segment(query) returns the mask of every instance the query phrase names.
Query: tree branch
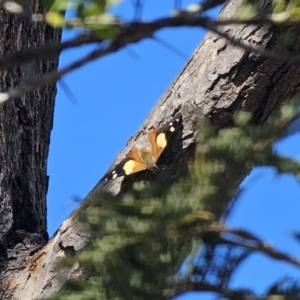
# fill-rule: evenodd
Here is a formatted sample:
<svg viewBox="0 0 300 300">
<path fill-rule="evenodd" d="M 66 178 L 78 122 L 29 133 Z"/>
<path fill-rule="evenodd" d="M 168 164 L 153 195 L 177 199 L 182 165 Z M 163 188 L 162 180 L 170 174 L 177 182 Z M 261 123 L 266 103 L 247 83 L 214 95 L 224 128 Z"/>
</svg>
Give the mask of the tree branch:
<svg viewBox="0 0 300 300">
<path fill-rule="evenodd" d="M 82 35 L 70 41 L 56 45 L 52 45 L 44 48 L 39 48 L 29 49 L 20 53 L 15 53 L 0 59 L 0 70 L 11 68 L 17 65 L 36 59 L 43 59 L 61 52 L 63 50 L 87 44 L 98 43 L 100 44 L 99 48 L 89 54 L 57 72 L 49 73 L 37 78 L 33 78 L 14 88 L 7 92 L 0 93 L 0 105 L 12 100 L 39 87 L 55 82 L 60 79 L 66 74 L 79 68 L 86 64 L 106 55 L 115 52 L 128 45 L 138 42 L 143 39 L 148 38 L 152 38 L 154 33 L 161 29 L 169 27 L 179 27 L 183 26 L 198 27 L 202 27 L 215 33 L 228 40 L 233 44 L 242 48 L 246 51 L 269 57 L 277 58 L 283 61 L 294 61 L 299 60 L 299 54 L 293 57 L 275 52 L 266 50 L 262 48 L 257 48 L 234 38 L 228 34 L 219 29 L 218 27 L 233 24 L 245 24 L 249 25 L 274 24 L 271 20 L 265 18 L 249 20 L 212 20 L 209 18 L 188 13 L 184 14 L 180 13 L 179 15 L 172 17 L 162 18 L 152 22 L 133 22 L 129 24 L 123 24 L 120 28 L 120 33 L 113 41 L 106 42 L 89 34 Z"/>
<path fill-rule="evenodd" d="M 245 47 L 245 50 L 255 52 L 257 48 L 245 45 L 242 43 L 223 33 L 217 28 L 218 26 L 239 25 L 274 25 L 276 24 L 269 19 L 265 18 L 258 18 L 250 20 L 228 19 L 213 20 L 207 17 L 199 16 L 195 16 L 190 13 L 181 13 L 178 15 L 173 17 L 163 18 L 150 22 L 133 22 L 129 24 L 125 23 L 120 28 L 121 34 L 115 39 L 115 43 L 122 42 L 122 38 L 128 42 L 123 44 L 125 45 L 139 41 L 144 38 L 152 37 L 155 32 L 161 29 L 172 27 L 188 26 L 193 27 L 202 27 L 206 29 L 211 30 L 225 38 L 241 47 Z M 25 50 L 21 52 L 10 54 L 0 59 L 0 71 L 34 59 L 43 59 L 67 49 L 77 47 L 88 44 L 97 43 L 101 43 L 104 41 L 90 34 L 83 34 L 70 41 L 59 44 Z M 268 56 L 274 54 L 274 52 L 270 52 L 259 52 L 259 54 L 263 53 Z M 287 58 L 283 55 L 282 60 Z M 286 57 L 290 60 L 290 56 Z"/>
</svg>

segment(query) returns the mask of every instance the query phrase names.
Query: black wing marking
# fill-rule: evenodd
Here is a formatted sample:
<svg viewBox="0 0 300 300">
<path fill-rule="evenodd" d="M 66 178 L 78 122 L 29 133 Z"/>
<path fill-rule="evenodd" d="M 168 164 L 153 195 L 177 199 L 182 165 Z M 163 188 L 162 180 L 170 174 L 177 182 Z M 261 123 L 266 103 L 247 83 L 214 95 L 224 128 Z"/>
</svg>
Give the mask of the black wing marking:
<svg viewBox="0 0 300 300">
<path fill-rule="evenodd" d="M 102 180 L 106 181 L 115 179 L 121 176 L 123 176 L 127 175 L 125 171 L 124 166 L 127 162 L 131 161 L 133 159 L 128 158 L 124 158 L 119 164 L 117 164 L 113 170 L 105 174 L 101 180 L 102 182 Z"/>
<path fill-rule="evenodd" d="M 174 133 L 176 133 L 181 126 L 182 128 L 182 115 L 179 113 L 177 113 L 172 119 L 161 126 L 158 130 L 158 134 L 164 132 L 166 135 L 167 142 L 170 138 L 170 137 L 174 135 Z"/>
</svg>

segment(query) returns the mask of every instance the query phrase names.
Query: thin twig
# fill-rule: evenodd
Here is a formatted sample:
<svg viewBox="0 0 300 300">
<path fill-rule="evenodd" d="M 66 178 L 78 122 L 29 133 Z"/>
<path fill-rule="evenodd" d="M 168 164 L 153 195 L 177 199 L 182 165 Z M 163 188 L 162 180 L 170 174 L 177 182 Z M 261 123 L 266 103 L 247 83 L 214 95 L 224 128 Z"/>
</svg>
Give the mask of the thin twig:
<svg viewBox="0 0 300 300">
<path fill-rule="evenodd" d="M 191 282 L 187 283 L 177 283 L 174 287 L 163 290 L 164 297 L 165 295 L 167 300 L 187 292 L 209 292 L 216 293 L 222 296 L 227 299 L 250 300 L 262 300 L 268 298 L 258 297 L 253 295 L 248 292 L 246 288 L 245 290 L 239 289 L 231 289 L 215 284 L 211 284 L 207 282 Z M 198 297 L 201 299 L 201 296 Z"/>
<path fill-rule="evenodd" d="M 253 234 L 248 231 L 240 229 L 233 229 L 226 227 L 220 226 L 216 226 L 218 227 L 213 226 L 208 229 L 206 233 L 230 234 L 231 236 L 226 235 L 225 237 L 220 236 L 222 242 L 233 244 L 233 245 L 245 247 L 253 251 L 261 252 L 274 259 L 287 262 L 299 268 L 300 268 L 300 260 L 293 257 L 285 253 L 275 249 L 270 245 L 264 242 Z"/>
<path fill-rule="evenodd" d="M 38 78 L 34 78 L 7 92 L 0 93 L 0 103 L 2 104 L 19 97 L 24 94 L 44 85 L 54 83 L 68 73 L 77 69 L 88 63 L 106 55 L 117 51 L 127 45 L 135 43 L 148 37 L 152 38 L 154 33 L 162 28 L 171 27 L 189 26 L 194 27 L 201 27 L 210 30 L 238 46 L 249 52 L 256 53 L 263 56 L 276 58 L 285 61 L 294 61 L 300 57 L 298 55 L 293 57 L 275 52 L 253 47 L 240 41 L 221 31 L 218 26 L 231 24 L 226 20 L 212 20 L 206 17 L 197 16 L 191 15 L 181 15 L 169 18 L 165 18 L 159 19 L 153 22 L 134 22 L 122 25 L 120 33 L 115 40 L 105 42 L 90 35 L 83 35 L 71 41 L 56 45 L 49 46 L 44 48 L 32 49 L 7 56 L 0 60 L 0 69 L 1 70 L 32 60 L 32 56 L 36 59 L 42 59 L 61 52 L 62 50 L 87 44 L 95 43 L 99 43 L 99 48 L 85 57 L 80 59 L 59 71 L 46 74 Z M 261 22 L 270 23 L 270 21 L 265 19 L 261 20 L 255 19 L 247 21 L 239 21 L 239 24 L 261 24 Z"/>
<path fill-rule="evenodd" d="M 61 51 L 72 48 L 90 44 L 100 43 L 102 41 L 98 39 L 100 38 L 96 38 L 88 34 L 82 34 L 72 40 L 65 42 L 57 44 L 40 47 L 32 48 L 18 52 L 7 55 L 0 59 L 0 70 L 3 70 L 14 67 L 21 64 L 32 61 L 32 59 L 39 60 L 47 58 L 61 53 Z"/>
<path fill-rule="evenodd" d="M 122 34 L 114 41 L 119 41 L 125 38 L 130 34 L 135 36 L 138 34 L 140 39 L 153 36 L 154 32 L 164 28 L 171 27 L 187 26 L 194 27 L 202 27 L 206 29 L 211 30 L 218 34 L 220 34 L 231 42 L 245 48 L 245 50 L 255 52 L 257 48 L 251 47 L 250 45 L 246 45 L 221 32 L 217 27 L 220 26 L 236 25 L 240 24 L 245 25 L 256 25 L 275 24 L 268 19 L 236 20 L 237 19 L 225 20 L 220 19 L 216 20 L 213 20 L 209 18 L 201 16 L 194 16 L 190 14 L 188 15 L 183 15 L 166 18 L 162 18 L 152 22 L 135 22 L 128 24 L 123 24 L 120 28 Z M 7 69 L 28 61 L 31 61 L 33 57 L 36 59 L 43 59 L 57 54 L 66 49 L 77 47 L 84 45 L 103 42 L 104 41 L 89 34 L 84 34 L 69 41 L 63 43 L 30 49 L 8 55 L 0 59 L 0 70 Z M 259 54 L 269 55 L 270 52 L 259 51 Z"/>
</svg>

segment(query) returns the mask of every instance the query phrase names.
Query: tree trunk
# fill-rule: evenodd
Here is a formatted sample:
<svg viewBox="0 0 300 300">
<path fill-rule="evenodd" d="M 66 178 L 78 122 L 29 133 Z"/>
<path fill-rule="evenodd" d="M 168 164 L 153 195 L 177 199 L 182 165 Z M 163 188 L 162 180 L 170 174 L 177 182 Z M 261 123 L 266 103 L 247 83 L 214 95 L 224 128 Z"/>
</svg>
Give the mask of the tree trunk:
<svg viewBox="0 0 300 300">
<path fill-rule="evenodd" d="M 26 267 L 28 257 L 32 255 L 48 241 L 46 210 L 46 195 L 48 186 L 47 165 L 47 159 L 49 150 L 50 134 L 53 124 L 54 101 L 56 93 L 56 86 L 52 84 L 24 96 L 11 103 L 6 104 L 0 107 L 0 139 L 1 143 L 0 156 L 1 168 L 0 191 L 1 202 L 0 207 L 0 238 L 1 244 L 0 248 L 1 258 L 0 262 L 1 274 L 1 299 L 13 299 L 11 292 L 15 281 L 6 281 L 6 278 L 18 277 L 18 272 Z M 30 47 L 41 46 L 59 42 L 61 37 L 61 31 L 56 30 L 44 24 L 35 23 L 21 15 L 15 15 L 1 8 L 0 13 L 0 52 L 2 56 L 15 52 L 24 50 Z M 5 92 L 23 83 L 28 79 L 58 69 L 58 56 L 42 61 L 36 61 L 33 57 L 31 62 L 3 71 L 0 75 L 0 84 L 1 92 Z M 25 13 L 29 15 L 36 13 L 43 13 L 43 8 L 39 0 L 26 1 Z"/>
<path fill-rule="evenodd" d="M 145 140 L 145 134 L 151 126 L 157 125 L 168 118 L 178 109 L 182 113 L 184 121 L 183 146 L 179 163 L 186 162 L 186 158 L 192 158 L 194 153 L 194 137 L 192 121 L 197 116 L 204 116 L 219 128 L 229 126 L 233 123 L 233 115 L 238 110 L 244 110 L 253 112 L 253 123 L 258 124 L 263 123 L 271 113 L 274 108 L 285 100 L 289 99 L 297 93 L 300 80 L 299 68 L 272 58 L 269 59 L 257 54 L 250 53 L 232 44 L 225 39 L 213 33 L 208 33 L 184 68 L 158 103 L 135 137 L 129 143 L 116 161 L 123 157 L 134 144 L 141 143 Z M 68 218 L 47 245 L 29 258 L 26 266 L 23 270 L 10 275 L 1 283 L 6 287 L 3 299 L 35 299 L 48 296 L 59 290 L 64 282 L 61 278 L 78 277 L 80 270 L 76 265 L 71 269 L 58 272 L 55 268 L 55 260 L 82 248 L 88 240 L 88 235 L 82 232 L 79 228 L 76 216 L 89 205 L 89 199 L 99 192 L 106 191 L 117 193 L 122 189 L 122 178 L 108 182 L 100 181 L 77 210 Z M 288 30 L 295 33 L 295 39 L 289 47 L 290 54 L 300 51 L 300 45 L 299 28 L 295 25 L 279 29 L 270 25 L 261 26 L 240 25 L 219 28 L 224 32 L 238 40 L 270 50 L 278 50 L 280 37 Z M 230 196 L 222 198 L 224 203 L 210 203 L 208 209 L 220 217 L 230 200 Z M 232 188 L 236 187 L 241 181 L 249 170 L 241 168 L 228 175 L 231 179 Z M 236 0 L 231 0 L 221 12 L 221 17 L 228 18 L 233 16 L 240 2 Z"/>
</svg>

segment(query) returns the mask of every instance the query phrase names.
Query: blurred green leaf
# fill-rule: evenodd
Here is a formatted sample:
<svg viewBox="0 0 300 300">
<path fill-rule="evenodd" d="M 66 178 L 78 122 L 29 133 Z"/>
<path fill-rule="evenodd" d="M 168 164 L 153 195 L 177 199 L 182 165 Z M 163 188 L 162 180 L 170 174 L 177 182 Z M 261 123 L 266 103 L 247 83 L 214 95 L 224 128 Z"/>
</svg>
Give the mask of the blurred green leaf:
<svg viewBox="0 0 300 300">
<path fill-rule="evenodd" d="M 47 13 L 46 12 L 45 18 L 48 24 L 55 28 L 62 28 L 64 26 L 65 22 L 64 16 L 57 12 L 51 11 Z"/>
<path fill-rule="evenodd" d="M 300 17 L 300 7 L 296 7 L 298 8 L 294 8 L 291 12 L 291 17 L 296 18 L 298 21 Z"/>
<path fill-rule="evenodd" d="M 85 24 L 86 28 L 90 29 L 95 36 L 101 39 L 111 39 L 115 38 L 118 34 L 120 29 L 116 26 L 119 24 L 119 20 L 112 15 L 108 14 L 103 14 L 103 15 L 96 17 L 90 17 L 85 19 Z"/>
<path fill-rule="evenodd" d="M 276 14 L 283 12 L 286 8 L 286 3 L 282 2 L 280 2 L 276 4 L 273 9 L 273 13 Z"/>
<path fill-rule="evenodd" d="M 107 0 L 107 7 L 109 8 L 118 4 L 123 1 L 121 0 Z"/>
<path fill-rule="evenodd" d="M 246 20 L 250 19 L 254 17 L 258 14 L 257 8 L 253 5 L 249 3 L 244 3 L 239 9 L 237 16 L 239 19 Z"/>
<path fill-rule="evenodd" d="M 99 15 L 104 13 L 107 9 L 107 1 L 105 0 L 94 0 L 95 3 L 94 3 L 96 15 Z"/>
<path fill-rule="evenodd" d="M 49 7 L 50 8 L 46 11 L 61 12 L 67 10 L 68 6 L 68 0 L 56 0 L 52 1 L 47 0 L 46 8 L 47 7 Z M 53 3 L 50 6 L 51 1 Z"/>
</svg>

